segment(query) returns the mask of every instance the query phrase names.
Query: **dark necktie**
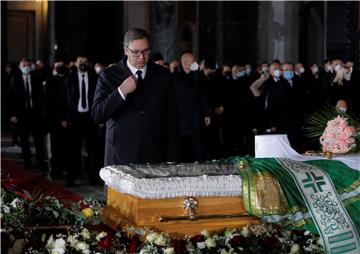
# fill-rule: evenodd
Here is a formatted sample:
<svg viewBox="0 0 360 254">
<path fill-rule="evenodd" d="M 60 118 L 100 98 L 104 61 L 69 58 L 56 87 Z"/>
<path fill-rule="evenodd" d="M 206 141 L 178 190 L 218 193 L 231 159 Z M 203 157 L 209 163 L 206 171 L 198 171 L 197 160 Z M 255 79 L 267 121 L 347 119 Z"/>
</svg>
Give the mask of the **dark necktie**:
<svg viewBox="0 0 360 254">
<path fill-rule="evenodd" d="M 26 99 L 25 97 L 26 103 L 25 101 L 26 105 L 26 108 L 30 109 L 31 107 L 30 89 L 28 79 L 28 77 L 26 77 L 25 80 L 25 95 Z"/>
<path fill-rule="evenodd" d="M 141 85 L 143 81 L 142 75 L 142 71 L 141 70 L 137 70 L 139 71 L 136 71 L 137 76 L 137 80 L 138 84 L 140 84 Z"/>
<path fill-rule="evenodd" d="M 81 105 L 84 110 L 86 107 L 86 93 L 85 78 L 84 79 L 85 75 L 82 75 L 82 86 L 81 90 L 82 88 L 81 93 Z"/>
</svg>

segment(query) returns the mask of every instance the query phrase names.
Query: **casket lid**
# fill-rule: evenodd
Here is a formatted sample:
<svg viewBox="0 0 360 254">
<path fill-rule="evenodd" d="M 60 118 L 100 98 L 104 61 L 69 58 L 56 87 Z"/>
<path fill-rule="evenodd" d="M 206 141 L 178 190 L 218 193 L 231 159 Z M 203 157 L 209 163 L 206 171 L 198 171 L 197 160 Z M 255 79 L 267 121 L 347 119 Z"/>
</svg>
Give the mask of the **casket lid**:
<svg viewBox="0 0 360 254">
<path fill-rule="evenodd" d="M 240 175 L 237 172 L 236 165 L 224 163 L 213 162 L 211 163 L 196 163 L 174 164 L 132 164 L 109 166 L 101 169 L 100 176 L 105 183 L 118 191 L 144 198 L 154 199 L 184 196 L 234 196 L 241 195 L 242 183 Z"/>
</svg>

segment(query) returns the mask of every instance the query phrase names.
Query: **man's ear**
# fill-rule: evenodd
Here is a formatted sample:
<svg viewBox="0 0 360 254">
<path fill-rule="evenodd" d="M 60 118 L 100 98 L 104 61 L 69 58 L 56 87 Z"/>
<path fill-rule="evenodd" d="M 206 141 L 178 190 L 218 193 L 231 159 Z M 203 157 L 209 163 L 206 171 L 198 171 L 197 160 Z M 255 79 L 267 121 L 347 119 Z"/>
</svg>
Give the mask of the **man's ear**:
<svg viewBox="0 0 360 254">
<path fill-rule="evenodd" d="M 124 51 L 124 53 L 127 57 L 128 55 L 128 49 L 125 47 L 123 47 Z"/>
</svg>

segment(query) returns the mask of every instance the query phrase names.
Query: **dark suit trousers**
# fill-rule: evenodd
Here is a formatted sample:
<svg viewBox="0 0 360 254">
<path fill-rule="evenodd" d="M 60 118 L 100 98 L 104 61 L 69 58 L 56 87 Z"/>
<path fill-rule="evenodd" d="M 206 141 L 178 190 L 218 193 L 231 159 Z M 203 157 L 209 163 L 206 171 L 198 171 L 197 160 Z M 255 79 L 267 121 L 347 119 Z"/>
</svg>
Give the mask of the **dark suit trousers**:
<svg viewBox="0 0 360 254">
<path fill-rule="evenodd" d="M 98 135 L 95 122 L 93 121 L 89 112 L 84 113 L 77 113 L 76 117 L 70 127 L 70 137 L 69 148 L 70 156 L 71 160 L 69 160 L 70 164 L 68 168 L 68 175 L 67 179 L 68 183 L 74 183 L 77 176 L 83 169 L 89 176 L 91 182 L 97 181 L 99 177 L 98 173 L 99 169 L 96 168 L 97 162 L 96 149 L 95 144 L 96 146 L 97 135 Z M 82 160 L 82 144 L 84 140 L 87 154 L 88 155 L 85 161 Z"/>
<path fill-rule="evenodd" d="M 31 160 L 30 141 L 29 143 L 30 135 L 32 134 L 34 141 L 36 152 L 36 159 L 37 163 L 40 168 L 45 168 L 44 155 L 45 155 L 44 150 L 44 137 L 42 129 L 44 129 L 39 125 L 39 121 L 35 117 L 33 111 L 29 111 L 23 115 L 25 116 L 19 118 L 17 123 L 22 151 L 22 155 L 25 162 L 25 167 L 31 167 Z"/>
</svg>

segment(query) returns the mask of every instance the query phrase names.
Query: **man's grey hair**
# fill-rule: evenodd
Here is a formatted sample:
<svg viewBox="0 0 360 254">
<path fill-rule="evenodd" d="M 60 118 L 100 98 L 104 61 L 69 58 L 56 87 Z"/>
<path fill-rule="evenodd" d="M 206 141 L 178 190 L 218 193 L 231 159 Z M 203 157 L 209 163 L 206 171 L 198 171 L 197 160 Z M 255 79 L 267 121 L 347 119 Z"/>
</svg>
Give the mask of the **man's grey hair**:
<svg viewBox="0 0 360 254">
<path fill-rule="evenodd" d="M 124 37 L 123 45 L 126 47 L 128 47 L 130 42 L 135 41 L 133 40 L 143 39 L 147 39 L 150 46 L 150 37 L 148 33 L 144 30 L 140 28 L 131 28 L 131 29 L 127 31 Z"/>
</svg>

